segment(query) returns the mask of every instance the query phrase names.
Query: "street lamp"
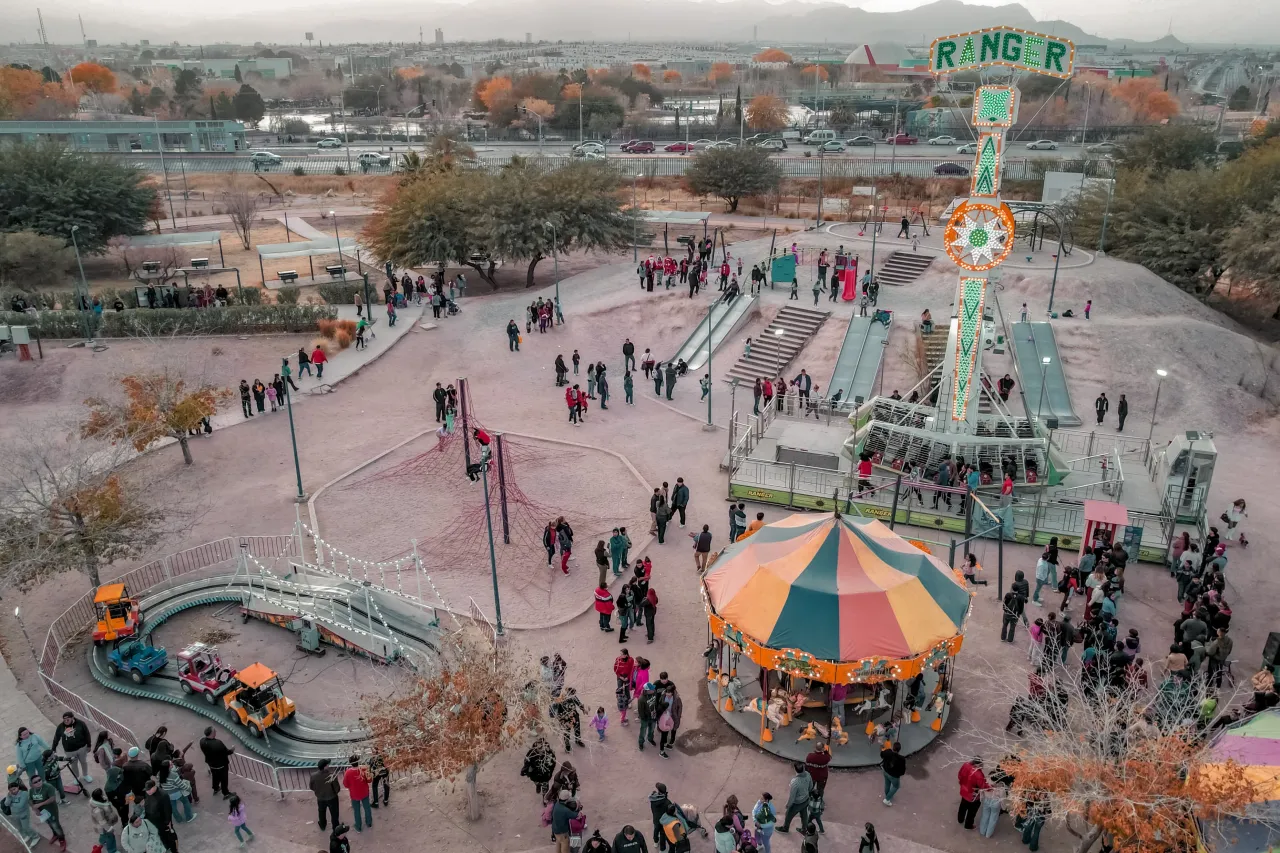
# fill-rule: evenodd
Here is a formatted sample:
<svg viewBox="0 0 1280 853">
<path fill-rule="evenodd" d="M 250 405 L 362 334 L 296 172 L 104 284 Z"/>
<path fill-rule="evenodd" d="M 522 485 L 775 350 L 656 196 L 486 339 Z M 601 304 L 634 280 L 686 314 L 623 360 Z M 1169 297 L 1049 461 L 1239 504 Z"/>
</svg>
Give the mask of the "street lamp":
<svg viewBox="0 0 1280 853">
<path fill-rule="evenodd" d="M 825 143 L 819 145 L 818 150 L 819 171 L 817 191 L 818 196 L 817 215 L 815 229 L 819 229 L 822 225 L 823 191 L 824 149 Z"/>
<path fill-rule="evenodd" d="M 34 660 L 39 664 L 39 659 L 31 642 L 29 635 L 21 618 L 20 606 L 14 608 L 14 618 L 18 621 L 24 637 Z"/>
<path fill-rule="evenodd" d="M 563 322 L 563 317 L 561 309 L 560 294 L 560 276 L 558 266 L 558 257 L 555 226 L 550 220 L 544 223 L 544 228 L 550 230 L 552 235 L 551 248 L 555 266 L 555 312 L 557 316 L 557 320 L 561 325 Z"/>
<path fill-rule="evenodd" d="M 1169 373 L 1163 369 L 1157 369 L 1156 372 L 1158 379 L 1157 390 L 1151 416 L 1151 420 L 1148 439 L 1148 445 L 1150 445 L 1153 435 L 1161 387 L 1163 380 Z"/>
<path fill-rule="evenodd" d="M 338 229 L 338 224 L 335 211 L 330 209 L 329 215 L 333 222 L 339 265 L 341 272 L 341 280 L 344 285 L 347 283 L 346 276 L 345 262 L 343 257 Z"/>
<path fill-rule="evenodd" d="M 345 92 L 340 86 L 340 105 L 342 113 L 344 129 L 344 148 L 346 149 L 347 171 L 349 174 L 352 169 L 350 146 L 349 130 L 345 105 Z"/>
<path fill-rule="evenodd" d="M 1045 393 L 1047 370 L 1052 360 L 1049 356 L 1042 357 L 1042 381 L 1036 415 L 1037 422 L 1041 421 L 1041 414 L 1043 401 Z"/>
<path fill-rule="evenodd" d="M 501 613 L 500 600 L 496 563 L 496 556 L 487 476 L 490 462 L 490 449 L 486 446 L 481 448 L 480 466 L 482 478 L 482 485 L 485 496 L 485 513 L 489 547 L 496 620 L 496 633 L 500 636 L 504 634 L 504 630 Z"/>
<path fill-rule="evenodd" d="M 80 304 L 76 307 L 80 310 L 83 329 L 86 341 L 91 343 L 92 339 L 88 316 L 89 308 L 87 296 L 88 291 L 76 237 L 76 233 L 79 229 L 79 225 L 72 225 L 70 231 L 79 271 L 79 282 L 80 286 L 77 291 L 77 300 Z"/>
<path fill-rule="evenodd" d="M 785 328 L 777 328 L 774 333 L 777 337 L 777 346 L 775 350 L 775 373 L 781 379 L 781 370 L 780 366 L 781 348 L 782 342 L 785 335 Z"/>
<path fill-rule="evenodd" d="M 539 153 L 542 149 L 543 137 L 543 119 L 536 111 L 530 111 L 527 107 L 521 106 L 521 112 L 527 116 L 532 115 L 538 122 L 539 131 L 538 132 L 538 143 Z"/>
<path fill-rule="evenodd" d="M 291 370 L 287 356 L 282 361 L 281 375 L 284 380 L 284 392 L 289 425 L 296 479 L 297 493 L 295 499 L 296 503 L 306 503 L 307 497 L 303 489 L 300 471 L 300 465 L 294 421 L 292 414 L 291 399 Z"/>
</svg>

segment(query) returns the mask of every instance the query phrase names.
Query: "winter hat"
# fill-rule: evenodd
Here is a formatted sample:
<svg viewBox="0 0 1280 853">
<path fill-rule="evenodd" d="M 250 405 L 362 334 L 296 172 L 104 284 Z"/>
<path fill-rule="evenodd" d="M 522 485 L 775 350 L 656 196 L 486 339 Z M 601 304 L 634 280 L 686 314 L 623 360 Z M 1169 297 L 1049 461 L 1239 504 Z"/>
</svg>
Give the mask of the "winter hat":
<svg viewBox="0 0 1280 853">
<path fill-rule="evenodd" d="M 127 753 L 128 758 L 136 758 L 139 756 L 140 752 L 139 748 L 135 746 L 130 748 Z"/>
<path fill-rule="evenodd" d="M 570 797 L 570 791 L 567 789 L 561 789 L 558 796 L 561 801 L 568 801 Z"/>
</svg>

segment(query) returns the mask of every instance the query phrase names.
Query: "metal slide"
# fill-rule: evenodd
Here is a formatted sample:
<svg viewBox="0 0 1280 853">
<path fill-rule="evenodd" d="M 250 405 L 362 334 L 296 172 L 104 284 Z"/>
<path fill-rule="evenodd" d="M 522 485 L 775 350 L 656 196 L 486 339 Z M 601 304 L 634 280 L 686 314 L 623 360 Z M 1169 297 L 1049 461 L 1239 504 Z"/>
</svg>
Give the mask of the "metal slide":
<svg viewBox="0 0 1280 853">
<path fill-rule="evenodd" d="M 265 590 L 297 602 L 321 620 L 328 601 L 338 599 L 355 620 L 379 620 L 403 647 L 431 654 L 437 648 L 438 628 L 422 617 L 405 612 L 406 604 L 376 591 L 367 593 L 376 600 L 377 614 L 364 612 L 365 589 L 358 584 L 329 580 L 312 580 L 297 574 L 290 581 L 258 576 L 251 579 L 243 571 L 180 581 L 151 588 L 139 597 L 147 634 L 154 632 L 168 618 L 193 607 L 222 603 L 242 604 Z M 129 696 L 169 702 L 220 723 L 255 753 L 280 765 L 304 767 L 313 766 L 320 759 L 348 756 L 351 745 L 367 739 L 367 734 L 357 721 L 345 723 L 318 720 L 299 714 L 265 732 L 264 737 L 258 738 L 230 718 L 220 700 L 215 705 L 181 691 L 174 663 L 149 677 L 143 685 L 134 684 L 125 674 L 113 679 L 106 670 L 107 646 L 91 646 L 87 658 L 93 678 L 104 687 Z"/>
<path fill-rule="evenodd" d="M 1051 324 L 1047 322 L 1016 323 L 1011 326 L 1012 343 L 1021 383 L 1021 391 L 1027 415 L 1034 418 L 1038 411 L 1044 417 L 1056 416 L 1060 427 L 1080 427 L 1083 422 L 1073 410 L 1060 356 Z M 1046 355 L 1051 359 L 1046 369 L 1041 361 Z M 1043 399 L 1041 385 L 1042 374 L 1044 378 Z"/>
<path fill-rule="evenodd" d="M 718 302 L 711 308 L 710 333 L 710 342 L 712 347 L 719 348 L 745 321 L 759 301 L 759 295 L 740 294 L 732 303 L 726 305 L 722 302 Z M 705 314 L 677 352 L 667 360 L 674 361 L 683 358 L 691 371 L 700 371 L 707 362 L 710 355 L 708 344 L 708 323 Z"/>
<path fill-rule="evenodd" d="M 888 328 L 882 322 L 874 322 L 868 317 L 853 317 L 851 321 L 825 393 L 828 398 L 839 390 L 844 391 L 841 400 L 852 406 L 855 398 L 860 397 L 867 401 L 872 395 L 885 348 L 884 343 L 888 338 Z"/>
</svg>

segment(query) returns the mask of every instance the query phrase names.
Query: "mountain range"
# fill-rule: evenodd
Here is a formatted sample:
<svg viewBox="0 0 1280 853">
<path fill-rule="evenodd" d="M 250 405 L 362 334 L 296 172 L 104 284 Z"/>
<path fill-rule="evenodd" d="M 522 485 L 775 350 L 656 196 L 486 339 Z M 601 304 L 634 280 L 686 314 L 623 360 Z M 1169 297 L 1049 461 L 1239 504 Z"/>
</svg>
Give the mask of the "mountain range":
<svg viewBox="0 0 1280 853">
<path fill-rule="evenodd" d="M 503 38 L 524 41 L 526 32 L 543 41 L 654 41 L 780 44 L 828 42 L 836 49 L 861 43 L 926 43 L 937 36 L 989 26 L 1006 25 L 1046 32 L 1089 44 L 1105 43 L 1173 52 L 1188 48 L 1171 35 L 1149 43 L 1122 38 L 1123 34 L 1093 34 L 1065 20 L 1039 20 L 1021 3 L 989 6 L 942 0 L 899 12 L 873 12 L 846 3 L 749 0 L 643 0 L 484 0 L 418 3 L 407 0 L 372 0 L 358 4 L 331 4 L 321 0 L 279 0 L 269 3 L 238 0 L 175 7 L 166 0 L 129 0 L 130 15 L 97 1 L 47 0 L 41 4 L 50 41 L 66 45 L 80 42 L 76 13 L 83 17 L 88 36 L 104 44 L 149 39 L 152 44 L 272 43 L 299 44 L 307 30 L 326 43 L 411 41 L 421 27 L 428 43 L 439 26 L 449 41 Z M 1196 27 L 1198 37 L 1221 38 L 1220 28 L 1260 0 L 1218 0 L 1204 27 Z M 37 31 L 33 6 L 25 6 L 8 14 L 10 37 Z M 1261 38 L 1269 37 L 1280 16 L 1264 16 L 1259 8 L 1258 26 L 1247 29 Z M 1148 15 L 1141 25 L 1148 35 L 1154 21 Z M 1183 0 L 1164 0 L 1170 9 L 1182 7 Z"/>
</svg>

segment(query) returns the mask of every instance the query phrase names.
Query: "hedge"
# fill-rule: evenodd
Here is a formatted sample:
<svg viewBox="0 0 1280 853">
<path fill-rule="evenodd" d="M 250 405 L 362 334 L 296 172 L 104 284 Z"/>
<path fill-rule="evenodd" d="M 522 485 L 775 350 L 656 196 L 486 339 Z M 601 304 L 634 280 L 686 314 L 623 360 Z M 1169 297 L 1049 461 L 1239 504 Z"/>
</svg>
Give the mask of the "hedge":
<svg viewBox="0 0 1280 853">
<path fill-rule="evenodd" d="M 107 310 L 96 321 L 96 337 L 129 337 L 178 334 L 205 335 L 316 331 L 319 319 L 336 319 L 338 310 L 330 306 L 300 305 L 264 305 L 260 306 L 235 306 L 198 309 L 141 309 L 118 312 Z M 32 325 L 44 339 L 80 338 L 82 334 L 80 315 L 77 311 L 48 311 L 35 314 L 0 311 L 0 325 Z"/>
<path fill-rule="evenodd" d="M 344 283 L 340 282 L 319 284 L 317 289 L 324 302 L 329 305 L 346 304 L 354 304 L 356 294 L 360 294 L 362 299 L 364 298 L 364 283 L 361 279 Z M 369 294 L 371 301 L 376 303 L 378 298 L 377 288 L 371 283 L 369 287 Z"/>
</svg>

